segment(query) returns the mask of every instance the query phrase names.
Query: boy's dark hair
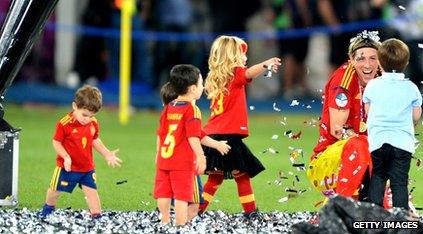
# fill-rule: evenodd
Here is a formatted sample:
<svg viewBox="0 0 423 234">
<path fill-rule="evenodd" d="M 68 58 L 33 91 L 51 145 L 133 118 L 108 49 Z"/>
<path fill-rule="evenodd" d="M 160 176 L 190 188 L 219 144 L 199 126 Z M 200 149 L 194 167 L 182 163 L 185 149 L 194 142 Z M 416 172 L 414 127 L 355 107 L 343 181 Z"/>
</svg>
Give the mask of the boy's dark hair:
<svg viewBox="0 0 423 234">
<path fill-rule="evenodd" d="M 410 55 L 408 46 L 403 42 L 399 39 L 391 38 L 392 39 L 385 40 L 382 44 L 378 51 L 378 58 L 381 65 L 384 71 L 389 72 L 398 72 L 402 73 L 405 69 L 408 64 Z"/>
<path fill-rule="evenodd" d="M 192 85 L 196 85 L 198 81 L 200 74 L 200 70 L 196 67 L 192 65 L 186 64 L 179 64 L 181 65 L 176 65 L 171 69 L 170 74 L 169 84 L 173 90 L 176 96 L 185 94 L 188 92 L 188 88 Z"/>
<path fill-rule="evenodd" d="M 78 89 L 75 94 L 74 101 L 78 109 L 85 109 L 93 112 L 96 113 L 101 109 L 102 105 L 102 95 L 99 89 L 95 87 L 88 85 L 84 85 L 84 86 Z"/>
<path fill-rule="evenodd" d="M 162 101 L 164 105 L 166 105 L 171 102 L 179 96 L 177 95 L 169 81 L 167 83 L 163 85 L 160 91 L 160 96 Z"/>
</svg>

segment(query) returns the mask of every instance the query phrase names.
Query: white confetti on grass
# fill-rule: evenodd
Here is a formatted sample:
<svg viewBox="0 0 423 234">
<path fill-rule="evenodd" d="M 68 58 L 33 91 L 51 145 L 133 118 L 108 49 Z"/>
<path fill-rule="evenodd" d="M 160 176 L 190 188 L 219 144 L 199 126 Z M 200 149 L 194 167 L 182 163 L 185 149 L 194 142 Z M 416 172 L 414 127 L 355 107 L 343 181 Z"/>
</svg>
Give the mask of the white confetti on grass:
<svg viewBox="0 0 423 234">
<path fill-rule="evenodd" d="M 277 134 L 273 135 L 271 139 L 273 140 L 277 140 L 279 137 L 279 135 L 275 135 Z"/>
<path fill-rule="evenodd" d="M 287 201 L 288 201 L 288 197 L 283 197 L 278 200 L 279 203 L 283 203 Z"/>
</svg>

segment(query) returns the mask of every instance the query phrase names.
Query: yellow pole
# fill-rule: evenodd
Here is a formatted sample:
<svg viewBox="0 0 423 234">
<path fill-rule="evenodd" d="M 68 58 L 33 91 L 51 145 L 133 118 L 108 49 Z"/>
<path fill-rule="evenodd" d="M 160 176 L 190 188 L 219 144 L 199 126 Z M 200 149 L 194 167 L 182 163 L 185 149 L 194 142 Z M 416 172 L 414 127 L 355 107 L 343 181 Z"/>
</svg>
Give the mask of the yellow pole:
<svg viewBox="0 0 423 234">
<path fill-rule="evenodd" d="M 132 16 L 135 11 L 135 0 L 123 0 L 121 10 L 121 29 L 120 52 L 120 74 L 120 83 L 119 116 L 119 120 L 121 124 L 127 124 L 129 120 L 130 94 L 130 87 L 131 65 L 131 45 L 132 23 Z"/>
</svg>

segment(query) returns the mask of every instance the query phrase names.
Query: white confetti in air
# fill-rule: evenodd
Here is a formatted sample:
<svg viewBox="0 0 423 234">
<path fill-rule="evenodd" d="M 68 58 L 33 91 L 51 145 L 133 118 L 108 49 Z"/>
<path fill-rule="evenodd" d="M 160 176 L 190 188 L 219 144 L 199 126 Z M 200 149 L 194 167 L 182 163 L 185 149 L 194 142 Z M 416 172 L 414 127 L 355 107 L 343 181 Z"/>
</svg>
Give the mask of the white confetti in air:
<svg viewBox="0 0 423 234">
<path fill-rule="evenodd" d="M 309 105 L 306 106 L 307 109 L 311 109 L 312 107 Z"/>
<path fill-rule="evenodd" d="M 406 8 L 404 6 L 400 5 L 397 7 L 402 10 L 406 10 Z"/>
<path fill-rule="evenodd" d="M 418 47 L 422 49 L 423 49 L 423 43 L 418 43 Z"/>
<path fill-rule="evenodd" d="M 288 197 L 283 197 L 279 199 L 278 202 L 281 203 L 288 201 Z"/>
<path fill-rule="evenodd" d="M 274 102 L 273 105 L 273 109 L 278 112 L 282 111 L 281 110 L 280 108 L 276 107 L 276 102 Z"/>
<path fill-rule="evenodd" d="M 273 140 L 277 140 L 279 137 L 279 136 L 275 134 L 276 135 L 273 135 L 271 139 Z"/>
<path fill-rule="evenodd" d="M 292 100 L 291 104 L 289 105 L 291 106 L 295 106 L 299 105 L 299 104 L 298 100 L 294 100 L 296 99 Z"/>
<path fill-rule="evenodd" d="M 347 178 L 342 178 L 340 181 L 345 183 L 349 181 L 348 180 Z"/>
<path fill-rule="evenodd" d="M 250 111 L 251 110 L 255 110 L 255 106 L 251 106 L 253 105 L 249 106 Z"/>
</svg>

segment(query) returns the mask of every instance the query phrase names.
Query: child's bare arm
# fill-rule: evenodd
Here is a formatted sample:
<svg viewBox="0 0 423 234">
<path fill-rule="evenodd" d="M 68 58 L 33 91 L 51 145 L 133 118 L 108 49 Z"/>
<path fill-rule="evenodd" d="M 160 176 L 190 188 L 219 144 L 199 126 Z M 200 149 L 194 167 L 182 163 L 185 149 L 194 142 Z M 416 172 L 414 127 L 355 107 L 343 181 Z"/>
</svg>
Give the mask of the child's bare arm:
<svg viewBox="0 0 423 234">
<path fill-rule="evenodd" d="M 413 110 L 413 120 L 415 124 L 416 125 L 420 118 L 422 113 L 422 109 L 421 106 L 417 106 L 419 107 L 414 107 Z"/>
<path fill-rule="evenodd" d="M 201 139 L 201 144 L 211 148 L 213 148 L 217 150 L 223 155 L 227 154 L 228 152 L 231 148 L 227 143 L 227 141 L 217 141 L 208 136 L 206 136 Z"/>
<path fill-rule="evenodd" d="M 254 65 L 250 67 L 246 70 L 246 77 L 252 79 L 257 77 L 262 73 L 267 70 L 268 65 L 269 66 L 272 66 L 272 70 L 273 72 L 277 72 L 278 67 L 281 65 L 281 59 L 276 57 L 274 57 L 272 58 L 267 60 L 261 63 Z"/>
<path fill-rule="evenodd" d="M 196 160 L 197 162 L 196 167 L 198 175 L 199 174 L 203 174 L 206 168 L 206 160 L 201 146 L 200 139 L 197 137 L 189 137 L 188 140 L 190 145 L 194 152 L 196 156 Z"/>
<path fill-rule="evenodd" d="M 53 146 L 57 154 L 64 159 L 64 167 L 67 172 L 71 171 L 71 167 L 72 161 L 70 156 L 64 148 L 61 142 L 54 140 L 52 141 L 53 145 Z"/>
<path fill-rule="evenodd" d="M 106 160 L 108 165 L 113 167 L 118 166 L 120 166 L 122 162 L 122 160 L 116 156 L 116 155 L 119 150 L 120 149 L 118 149 L 111 151 L 104 145 L 100 138 L 98 138 L 93 141 L 93 145 L 94 149 L 100 153 L 102 155 L 103 155 Z"/>
</svg>

